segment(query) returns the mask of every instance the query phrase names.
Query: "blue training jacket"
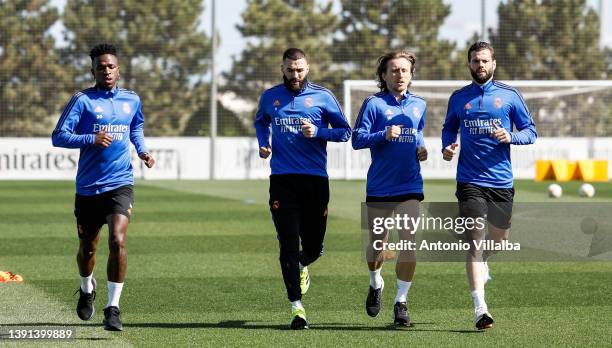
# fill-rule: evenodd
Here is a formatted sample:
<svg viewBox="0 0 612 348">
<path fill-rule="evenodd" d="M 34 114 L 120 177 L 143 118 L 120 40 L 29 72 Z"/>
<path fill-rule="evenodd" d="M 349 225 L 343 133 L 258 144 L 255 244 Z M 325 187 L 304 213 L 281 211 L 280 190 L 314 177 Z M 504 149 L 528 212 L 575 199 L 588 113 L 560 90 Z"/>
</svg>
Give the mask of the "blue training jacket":
<svg viewBox="0 0 612 348">
<path fill-rule="evenodd" d="M 80 155 L 76 183 L 76 191 L 79 195 L 90 196 L 99 194 L 126 185 L 134 183 L 129 144 L 130 140 L 135 146 L 138 154 L 148 152 L 145 144 L 143 130 L 144 118 L 142 111 L 140 98 L 135 92 L 116 87 L 112 90 L 108 91 L 92 87 L 76 93 L 71 99 L 65 108 L 52 135 L 52 142 L 54 146 L 68 148 L 80 148 Z M 108 148 L 103 148 L 94 144 L 95 136 L 99 131 L 104 131 L 114 139 Z"/>
<path fill-rule="evenodd" d="M 442 145 L 443 149 L 457 140 L 457 134 L 460 128 L 461 139 L 456 180 L 461 183 L 470 183 L 486 187 L 501 188 L 511 188 L 513 184 L 513 178 L 510 151 L 510 144 L 501 144 L 490 135 L 494 131 L 493 123 L 506 129 L 511 134 L 511 145 L 525 145 L 534 143 L 537 137 L 535 125 L 525 102 L 519 92 L 514 88 L 497 81 L 492 80 L 481 86 L 474 82 L 467 86 L 454 92 L 450 98 L 445 122 L 442 131 Z"/>
<path fill-rule="evenodd" d="M 344 142 L 349 139 L 351 130 L 337 100 L 329 90 L 306 81 L 302 90 L 296 93 L 287 88 L 284 84 L 280 84 L 267 90 L 261 95 L 254 125 L 260 147 L 270 147 L 270 129 L 272 134 L 271 148 L 272 152 L 271 164 L 272 174 L 307 174 L 327 177 L 327 154 L 326 149 L 327 141 Z M 302 120 L 308 120 L 317 127 L 315 138 L 307 138 L 301 133 Z"/>
<path fill-rule="evenodd" d="M 423 135 L 423 129 L 425 124 L 426 102 L 421 98 L 413 94 L 406 93 L 404 98 L 398 102 L 394 96 L 387 92 L 381 92 L 367 98 L 364 102 L 357 117 L 352 137 L 352 145 L 354 149 L 370 148 L 371 157 L 372 161 L 367 174 L 367 195 L 380 197 L 393 196 L 411 193 L 423 193 L 423 182 L 420 170 L 420 164 L 416 154 L 417 146 L 424 146 Z M 400 137 L 388 141 L 385 137 L 386 129 L 393 125 L 402 125 Z"/>
</svg>

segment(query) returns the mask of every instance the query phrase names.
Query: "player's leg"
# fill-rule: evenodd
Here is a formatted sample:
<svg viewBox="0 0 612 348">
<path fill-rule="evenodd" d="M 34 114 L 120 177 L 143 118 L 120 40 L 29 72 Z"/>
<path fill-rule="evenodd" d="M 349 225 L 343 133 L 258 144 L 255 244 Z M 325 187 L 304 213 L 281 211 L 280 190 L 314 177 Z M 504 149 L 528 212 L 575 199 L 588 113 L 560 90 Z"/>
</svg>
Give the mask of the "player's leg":
<svg viewBox="0 0 612 348">
<path fill-rule="evenodd" d="M 272 212 L 273 219 L 277 234 L 277 238 L 279 242 L 280 255 L 279 258 L 283 278 L 287 292 L 288 299 L 292 302 L 301 301 L 301 293 L 299 277 L 299 213 L 295 211 L 290 211 L 280 208 Z"/>
<path fill-rule="evenodd" d="M 370 276 L 370 282 L 366 299 L 365 304 L 367 314 L 372 317 L 378 316 L 382 306 L 382 295 L 384 288 L 384 281 L 381 274 L 385 259 L 385 252 L 382 247 L 388 240 L 388 231 L 381 222 L 392 214 L 395 204 L 387 202 L 384 198 L 369 196 L 366 199 L 366 213 L 368 232 L 367 243 L 365 247 L 365 251 L 366 259 Z"/>
<path fill-rule="evenodd" d="M 98 225 L 93 225 L 89 226 L 85 225 L 78 225 L 77 228 L 79 231 L 79 248 L 77 254 L 77 263 L 81 280 L 81 290 L 87 293 L 91 293 L 94 289 L 93 282 L 93 272 L 96 261 L 96 254 L 100 231 L 102 226 Z"/>
<path fill-rule="evenodd" d="M 485 301 L 485 266 L 483 260 L 483 250 L 477 247 L 478 243 L 485 240 L 486 230 L 481 228 L 476 224 L 474 228 L 466 231 L 467 242 L 471 245 L 466 257 L 466 272 L 473 302 L 476 319 L 476 328 L 483 329 L 492 327 L 493 321 Z M 487 198 L 481 187 L 475 185 L 458 183 L 456 195 L 459 201 L 459 205 L 460 215 L 465 218 L 482 219 L 487 215 Z"/>
<path fill-rule="evenodd" d="M 286 289 L 288 298 L 291 303 L 291 322 L 290 327 L 293 329 L 303 329 L 308 328 L 304 308 L 301 302 L 302 295 L 300 285 L 299 252 L 299 239 L 300 217 L 298 199 L 296 192 L 300 187 L 299 181 L 295 176 L 289 175 L 270 175 L 270 197 L 269 204 L 279 243 L 280 254 L 279 259 L 284 282 Z"/>
<path fill-rule="evenodd" d="M 77 254 L 77 261 L 80 277 L 79 298 L 76 311 L 80 319 L 85 320 L 90 320 L 93 316 L 95 312 L 94 303 L 96 296 L 96 290 L 97 284 L 93 275 L 93 271 L 95 266 L 97 245 L 99 240 L 99 233 L 101 229 L 101 225 L 84 225 L 78 224 L 79 236 L 79 248 Z"/>
<path fill-rule="evenodd" d="M 402 326 L 410 326 L 411 324 L 407 305 L 408 293 L 411 287 L 416 267 L 416 256 L 414 250 L 401 250 L 396 264 L 396 274 L 397 292 L 394 301 L 394 324 Z M 410 199 L 399 204 L 395 210 L 396 214 L 415 218 L 419 216 L 420 212 L 420 200 L 422 200 L 422 195 L 419 194 L 419 197 L 405 197 Z M 410 242 L 414 243 L 416 239 L 416 231 L 411 231 L 403 229 L 398 231 L 399 239 L 400 242 Z"/>
<path fill-rule="evenodd" d="M 475 320 L 475 324 L 478 329 L 484 329 L 491 328 L 493 323 L 493 318 L 489 312 L 485 299 L 485 286 L 488 275 L 488 268 L 483 256 L 483 250 L 476 247 L 476 243 L 484 241 L 486 233 L 485 229 L 480 229 L 476 227 L 466 232 L 470 245 L 470 249 L 466 257 L 466 272 L 474 306 Z M 471 217 L 482 217 L 481 211 L 476 211 Z M 477 205 L 473 203 L 470 205 Z"/>
<path fill-rule="evenodd" d="M 122 331 L 122 325 L 120 314 L 119 304 L 127 269 L 127 259 L 126 240 L 130 216 L 131 216 L 133 200 L 133 190 L 131 186 L 125 186 L 109 192 L 105 196 L 105 204 L 112 213 L 106 216 L 109 232 L 109 237 L 108 241 L 109 255 L 107 266 L 108 301 L 104 311 L 105 312 L 104 329 L 112 331 Z"/>
<path fill-rule="evenodd" d="M 79 299 L 77 305 L 76 312 L 80 319 L 85 320 L 90 320 L 93 316 L 95 312 L 94 302 L 96 295 L 96 281 L 93 275 L 93 271 L 96 263 L 96 252 L 101 228 L 104 223 L 103 219 L 97 214 L 96 202 L 97 198 L 76 195 L 74 212 L 77 219 L 77 229 L 79 240 L 79 246 L 76 258 L 80 276 Z"/>
<path fill-rule="evenodd" d="M 506 189 L 488 189 L 486 193 L 488 194 L 488 221 L 489 219 L 487 240 L 491 240 L 497 243 L 508 240 L 510 231 L 512 211 L 513 209 L 514 188 L 510 188 Z M 497 250 L 486 250 L 483 256 L 485 264 L 489 257 L 497 253 Z"/>
<path fill-rule="evenodd" d="M 327 177 L 309 176 L 301 183 L 306 186 L 305 193 L 300 202 L 301 207 L 300 211 L 301 213 L 299 233 L 302 248 L 299 255 L 300 267 L 304 269 L 323 255 L 324 247 L 324 240 L 327 224 L 329 196 L 329 183 Z"/>
</svg>

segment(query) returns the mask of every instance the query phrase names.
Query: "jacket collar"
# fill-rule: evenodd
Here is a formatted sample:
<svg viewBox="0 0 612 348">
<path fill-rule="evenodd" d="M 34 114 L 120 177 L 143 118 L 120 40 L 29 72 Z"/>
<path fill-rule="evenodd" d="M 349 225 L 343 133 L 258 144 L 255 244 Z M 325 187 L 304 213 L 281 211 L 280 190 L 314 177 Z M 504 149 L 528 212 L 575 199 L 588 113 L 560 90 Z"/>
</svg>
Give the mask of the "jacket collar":
<svg viewBox="0 0 612 348">
<path fill-rule="evenodd" d="M 392 101 L 398 105 L 400 105 L 405 102 L 409 101 L 411 93 L 407 90 L 401 95 L 405 98 L 403 98 L 399 101 L 397 101 L 397 100 L 393 94 L 389 91 L 386 91 L 386 97 L 390 100 L 388 101 Z"/>
<path fill-rule="evenodd" d="M 492 78 L 483 84 L 479 84 L 475 81 L 472 82 L 472 88 L 476 88 L 480 90 L 481 91 L 485 91 L 489 90 L 493 85 L 494 81 L 494 79 Z"/>
<path fill-rule="evenodd" d="M 106 90 L 98 87 L 97 86 L 95 87 L 97 91 L 97 92 L 109 97 L 114 97 L 118 94 L 119 90 L 119 87 L 117 83 L 114 88 L 110 90 Z"/>
</svg>

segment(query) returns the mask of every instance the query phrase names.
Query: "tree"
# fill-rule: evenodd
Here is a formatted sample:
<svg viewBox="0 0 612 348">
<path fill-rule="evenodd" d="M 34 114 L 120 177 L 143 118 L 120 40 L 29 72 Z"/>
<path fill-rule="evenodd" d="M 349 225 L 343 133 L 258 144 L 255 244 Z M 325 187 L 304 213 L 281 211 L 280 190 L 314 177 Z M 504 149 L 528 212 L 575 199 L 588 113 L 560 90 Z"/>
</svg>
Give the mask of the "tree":
<svg viewBox="0 0 612 348">
<path fill-rule="evenodd" d="M 67 95 L 63 91 L 68 77 L 64 75 L 57 56 L 54 50 L 55 40 L 47 33 L 50 27 L 58 20 L 59 14 L 46 0 L 13 0 L 15 1 L 0 1 L 0 134 L 14 136 L 49 136 L 57 120 L 59 113 Z"/>
<path fill-rule="evenodd" d="M 331 54 L 331 36 L 337 25 L 336 15 L 332 13 L 332 1 L 322 5 L 316 5 L 317 1 L 313 0 L 247 0 L 248 4 L 242 18 L 244 23 L 237 26 L 242 36 L 248 40 L 245 48 L 239 57 L 233 57 L 233 65 L 230 72 L 223 75 L 228 80 L 225 89 L 236 92 L 240 97 L 253 101 L 257 101 L 259 96 L 265 89 L 282 82 L 282 74 L 280 70 L 282 54 L 287 48 L 294 47 L 302 48 L 309 58 L 310 70 L 310 76 L 315 82 L 336 90 L 340 84 L 340 77 L 334 73 Z"/>
<path fill-rule="evenodd" d="M 89 51 L 95 45 L 102 42 L 114 43 L 118 48 L 121 77 L 120 83 L 122 87 L 136 91 L 142 99 L 144 113 L 148 125 L 144 131 L 149 135 L 181 135 L 192 115 L 203 106 L 205 99 L 203 85 L 204 75 L 207 71 L 210 57 L 210 40 L 204 33 L 198 30 L 199 17 L 203 10 L 202 0 L 109 0 L 105 1 L 85 0 L 68 0 L 63 17 L 64 23 L 68 30 L 66 37 L 70 44 L 64 55 L 64 60 L 81 74 L 76 80 L 83 86 L 85 81 L 91 81 Z"/>
<path fill-rule="evenodd" d="M 374 79 L 377 58 L 390 50 L 406 49 L 415 52 L 417 59 L 416 79 L 449 79 L 464 76 L 465 68 L 458 71 L 458 65 L 453 56 L 455 44 L 446 40 L 438 39 L 439 29 L 450 12 L 450 5 L 446 5 L 442 0 L 355 0 L 341 0 L 342 10 L 339 32 L 333 44 L 334 60 L 348 67 L 345 78 L 354 79 Z"/>
<path fill-rule="evenodd" d="M 611 77 L 610 70 L 606 67 L 604 54 L 599 48 L 599 17 L 593 9 L 586 6 L 586 0 L 514 0 L 500 3 L 498 8 L 499 22 L 497 31 L 489 30 L 490 40 L 496 51 L 497 69 L 497 77 L 501 79 L 604 79 Z"/>
<path fill-rule="evenodd" d="M 574 80 L 606 79 L 612 76 L 610 68 L 606 62 L 606 53 L 599 48 L 599 19 L 597 13 L 582 0 L 516 0 L 503 3 L 498 6 L 499 22 L 497 31 L 489 30 L 491 41 L 494 47 L 497 64 L 496 75 L 497 79 Z M 552 98 L 527 98 L 527 102 L 539 126 L 538 133 L 543 136 L 609 136 L 612 113 L 609 103 L 609 97 L 597 91 L 580 93 L 577 89 L 574 94 Z"/>
</svg>

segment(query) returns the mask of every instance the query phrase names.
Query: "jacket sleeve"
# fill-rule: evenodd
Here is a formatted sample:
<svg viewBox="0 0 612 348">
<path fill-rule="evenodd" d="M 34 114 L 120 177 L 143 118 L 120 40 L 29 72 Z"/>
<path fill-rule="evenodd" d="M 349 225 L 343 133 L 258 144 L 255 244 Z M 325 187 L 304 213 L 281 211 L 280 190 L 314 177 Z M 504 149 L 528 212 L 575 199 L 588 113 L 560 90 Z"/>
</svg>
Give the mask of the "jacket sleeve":
<svg viewBox="0 0 612 348">
<path fill-rule="evenodd" d="M 265 112 L 264 101 L 264 94 L 260 98 L 258 107 L 254 123 L 254 128 L 255 128 L 259 146 L 262 147 L 270 147 L 270 129 L 271 119 L 269 115 Z"/>
<path fill-rule="evenodd" d="M 138 154 L 139 155 L 148 152 L 145 142 L 144 133 L 144 116 L 142 112 L 142 106 L 139 98 L 138 103 L 137 110 L 134 116 L 130 125 L 130 140 L 134 145 Z"/>
<path fill-rule="evenodd" d="M 54 147 L 73 148 L 80 148 L 85 146 L 94 144 L 95 140 L 95 134 L 77 134 L 76 131 L 78 125 L 83 111 L 83 105 L 79 95 L 75 94 L 68 103 L 64 109 L 52 134 L 52 143 Z"/>
<path fill-rule="evenodd" d="M 535 124 L 526 104 L 520 94 L 517 92 L 513 105 L 511 117 L 512 122 L 518 130 L 510 133 L 511 137 L 511 144 L 516 145 L 524 145 L 533 144 L 537 138 L 537 134 Z"/>
<path fill-rule="evenodd" d="M 331 93 L 326 91 L 327 98 L 326 105 L 326 118 L 332 128 L 324 128 L 322 127 L 318 128 L 315 137 L 328 141 L 337 142 L 347 142 L 351 135 L 351 129 L 345 117 L 337 100 Z"/>
<path fill-rule="evenodd" d="M 456 142 L 457 140 L 457 136 L 460 126 L 460 120 L 457 114 L 454 109 L 453 102 L 453 97 L 451 96 L 448 103 L 446 117 L 442 129 L 441 140 L 442 138 L 442 152 L 448 146 Z"/>
<path fill-rule="evenodd" d="M 426 106 L 421 117 L 417 130 L 417 141 L 416 143 L 418 147 L 425 147 L 423 131 L 425 126 L 426 113 L 427 109 Z"/>
<path fill-rule="evenodd" d="M 375 107 L 371 101 L 373 97 L 369 97 L 363 102 L 356 120 L 352 136 L 352 146 L 355 150 L 373 147 L 386 141 L 385 138 L 385 130 L 372 133 L 372 129 L 378 115 Z"/>
</svg>

